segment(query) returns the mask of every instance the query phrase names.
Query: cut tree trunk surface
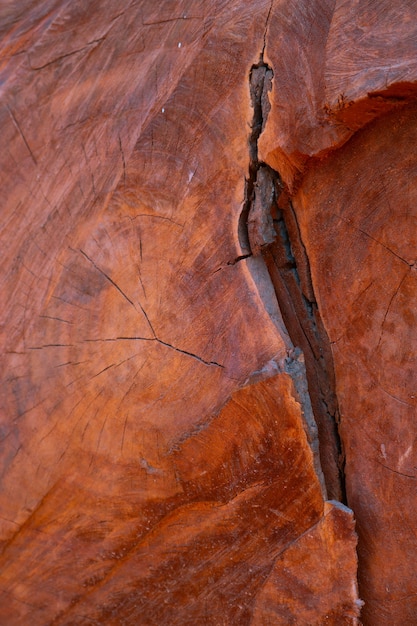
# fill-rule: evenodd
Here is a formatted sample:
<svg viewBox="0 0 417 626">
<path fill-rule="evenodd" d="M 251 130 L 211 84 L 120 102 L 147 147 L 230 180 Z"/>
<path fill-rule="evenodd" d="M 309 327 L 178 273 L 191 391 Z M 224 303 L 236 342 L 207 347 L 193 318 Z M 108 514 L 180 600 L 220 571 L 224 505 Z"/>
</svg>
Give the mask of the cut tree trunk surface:
<svg viewBox="0 0 417 626">
<path fill-rule="evenodd" d="M 417 168 L 417 27 L 414 2 L 247 0 L 150 2 L 27 0 L 0 6 L 1 263 L 0 526 L 0 624 L 7 626 L 88 624 L 203 625 L 416 624 L 417 610 L 416 480 Z"/>
</svg>

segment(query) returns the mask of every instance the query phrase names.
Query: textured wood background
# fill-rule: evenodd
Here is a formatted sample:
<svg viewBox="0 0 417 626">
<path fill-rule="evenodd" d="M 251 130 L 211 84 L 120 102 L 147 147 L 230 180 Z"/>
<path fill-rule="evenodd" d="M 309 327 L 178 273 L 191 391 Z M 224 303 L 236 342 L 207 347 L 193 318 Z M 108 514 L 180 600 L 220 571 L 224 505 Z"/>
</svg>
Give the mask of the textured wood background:
<svg viewBox="0 0 417 626">
<path fill-rule="evenodd" d="M 0 4 L 0 216 L 1 369 L 0 418 L 0 623 L 6 626 L 57 624 L 259 624 L 357 624 L 362 601 L 361 622 L 376 626 L 417 623 L 416 529 L 416 383 L 417 31 L 414 2 L 246 0 L 105 1 L 27 0 Z M 263 242 L 267 222 L 274 241 Z"/>
</svg>

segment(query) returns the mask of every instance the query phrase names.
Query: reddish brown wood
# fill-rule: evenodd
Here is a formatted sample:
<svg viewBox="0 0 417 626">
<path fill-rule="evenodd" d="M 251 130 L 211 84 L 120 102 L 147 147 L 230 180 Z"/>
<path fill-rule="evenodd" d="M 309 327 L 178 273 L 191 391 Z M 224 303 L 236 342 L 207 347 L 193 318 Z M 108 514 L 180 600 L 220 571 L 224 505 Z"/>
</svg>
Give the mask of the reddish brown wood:
<svg viewBox="0 0 417 626">
<path fill-rule="evenodd" d="M 271 112 L 260 140 L 261 157 L 280 171 L 292 192 L 292 203 L 311 269 L 313 289 L 332 348 L 341 425 L 340 432 L 346 458 L 347 501 L 355 513 L 359 535 L 359 571 L 360 593 L 365 602 L 362 617 L 365 624 L 414 624 L 417 610 L 414 564 L 409 557 L 415 550 L 414 528 L 417 511 L 415 497 L 415 335 L 416 283 L 414 278 L 415 246 L 416 164 L 414 154 L 416 127 L 416 44 L 415 3 L 366 2 L 311 5 L 283 3 L 281 19 L 271 20 L 266 47 L 269 62 L 274 69 Z M 284 71 L 296 39 L 303 53 L 297 56 L 292 72 Z M 283 27 L 286 36 L 277 37 Z"/>
<path fill-rule="evenodd" d="M 350 624 L 355 623 L 360 602 L 351 603 L 356 591 L 352 585 L 357 567 L 356 559 L 346 558 L 349 552 L 353 555 L 354 541 L 352 512 L 338 503 L 330 502 L 325 504 L 325 513 L 316 526 L 308 530 L 277 559 L 266 583 L 257 597 L 253 623 L 260 626 L 276 624 L 297 624 L 305 626 L 312 624 Z M 340 593 L 341 586 L 345 591 L 345 596 Z"/>
<path fill-rule="evenodd" d="M 365 625 L 414 624 L 416 608 L 414 552 L 415 500 L 415 215 L 416 65 L 414 3 L 267 0 L 150 2 L 31 0 L 0 6 L 1 248 L 0 310 L 2 391 L 0 397 L 0 623 L 8 626 L 57 624 L 357 624 L 361 604 L 357 588 L 357 566 Z M 359 531 L 358 563 L 353 514 Z M 351 510 L 331 499 L 345 499 Z"/>
<path fill-rule="evenodd" d="M 411 625 L 414 621 L 417 610 L 414 564 L 409 562 L 409 556 L 416 548 L 414 524 L 416 513 L 415 490 L 415 436 L 416 392 L 415 361 L 416 349 L 415 328 L 417 284 L 415 270 L 416 235 L 415 230 L 417 196 L 415 181 L 417 162 L 411 147 L 417 138 L 417 109 L 415 105 L 386 115 L 356 135 L 345 148 L 313 169 L 306 178 L 296 200 L 297 211 L 320 295 L 320 304 L 333 347 L 341 415 L 342 437 L 345 445 L 348 500 L 357 517 L 359 534 L 360 578 L 365 606 L 363 615 L 373 623 L 389 624 L 394 619 Z M 375 177 L 375 187 L 367 185 L 371 171 Z M 321 233 L 319 245 L 314 233 Z"/>
</svg>

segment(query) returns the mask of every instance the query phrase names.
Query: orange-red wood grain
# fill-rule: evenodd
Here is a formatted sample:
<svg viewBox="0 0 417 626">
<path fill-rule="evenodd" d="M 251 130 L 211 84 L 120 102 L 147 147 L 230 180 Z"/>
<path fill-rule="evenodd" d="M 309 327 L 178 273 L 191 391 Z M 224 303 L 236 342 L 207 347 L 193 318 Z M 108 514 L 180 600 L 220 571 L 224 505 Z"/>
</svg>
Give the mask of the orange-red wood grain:
<svg viewBox="0 0 417 626">
<path fill-rule="evenodd" d="M 351 512 L 327 501 L 306 425 L 307 404 L 282 363 L 294 354 L 263 259 L 244 256 L 238 234 L 249 164 L 248 139 L 253 112 L 249 92 L 249 72 L 262 53 L 274 72 L 269 116 L 259 142 L 259 157 L 280 172 L 293 202 L 310 265 L 320 312 L 333 347 L 349 501 L 359 530 L 359 578 L 364 624 L 412 624 L 415 615 L 414 496 L 415 191 L 415 26 L 413 3 L 268 0 L 150 2 L 28 0 L 0 6 L 0 252 L 0 329 L 1 351 L 0 434 L 0 622 L 6 626 L 56 624 L 356 624 L 360 606 L 356 585 L 356 539 Z"/>
</svg>

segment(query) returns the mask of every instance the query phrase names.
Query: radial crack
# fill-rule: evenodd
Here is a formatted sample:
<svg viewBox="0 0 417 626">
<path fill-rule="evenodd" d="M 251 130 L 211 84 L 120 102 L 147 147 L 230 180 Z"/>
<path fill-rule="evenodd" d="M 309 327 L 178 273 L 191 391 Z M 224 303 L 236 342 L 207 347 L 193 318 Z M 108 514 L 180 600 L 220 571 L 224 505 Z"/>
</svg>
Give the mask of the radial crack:
<svg viewBox="0 0 417 626">
<path fill-rule="evenodd" d="M 87 343 L 113 342 L 122 341 L 135 341 L 156 342 L 177 352 L 193 358 L 206 365 L 224 368 L 225 366 L 215 361 L 208 361 L 194 353 L 177 347 L 169 343 L 164 341 L 156 336 L 152 337 L 130 336 L 119 336 L 114 338 L 92 339 L 84 339 L 83 341 Z M 41 349 L 37 347 L 29 349 Z"/>
<path fill-rule="evenodd" d="M 79 249 L 79 252 L 93 265 L 95 269 L 107 279 L 119 292 L 132 307 L 137 311 L 136 306 L 134 303 L 124 292 L 113 279 L 96 264 L 82 249 Z M 156 337 L 154 329 L 144 309 L 140 303 L 138 303 L 141 310 L 151 330 L 154 337 Z"/>
<path fill-rule="evenodd" d="M 224 368 L 224 366 L 214 361 L 207 361 L 195 354 L 191 352 L 181 349 L 158 338 L 155 338 L 157 342 L 180 353 L 191 357 L 206 365 L 210 366 L 214 366 Z"/>
<path fill-rule="evenodd" d="M 37 161 L 31 148 L 24 134 L 20 125 L 15 116 L 15 115 L 11 109 L 7 104 L 6 107 L 8 111 L 14 125 L 21 137 L 34 163 L 37 167 Z"/>
</svg>

